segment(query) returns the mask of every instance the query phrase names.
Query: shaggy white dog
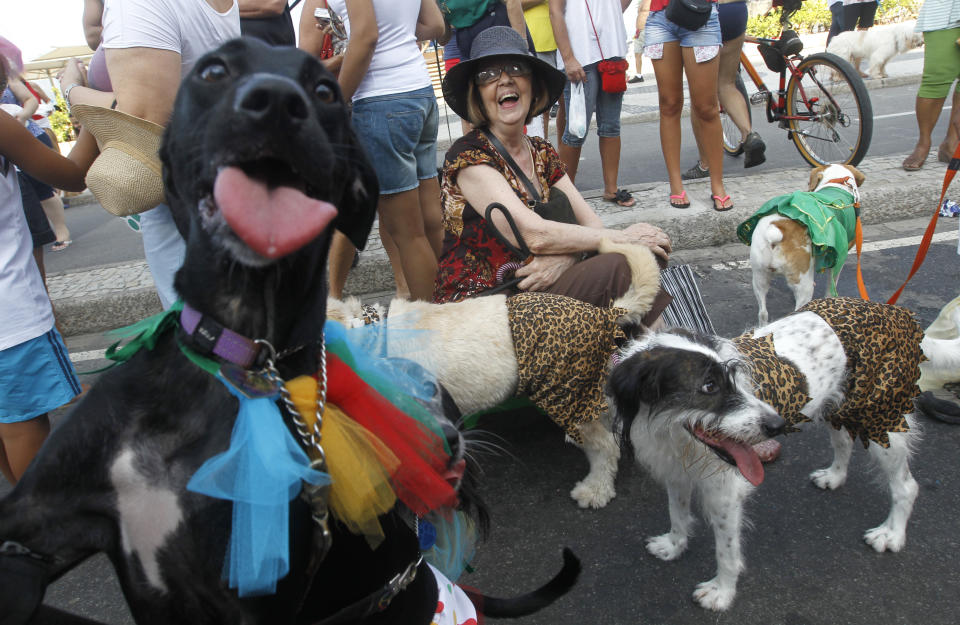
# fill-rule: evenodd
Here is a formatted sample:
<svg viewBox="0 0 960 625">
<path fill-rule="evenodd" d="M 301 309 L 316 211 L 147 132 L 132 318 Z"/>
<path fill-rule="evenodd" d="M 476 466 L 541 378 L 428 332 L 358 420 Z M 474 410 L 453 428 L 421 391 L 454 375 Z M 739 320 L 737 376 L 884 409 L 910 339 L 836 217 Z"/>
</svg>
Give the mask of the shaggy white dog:
<svg viewBox="0 0 960 625">
<path fill-rule="evenodd" d="M 864 76 L 883 78 L 887 76 L 885 66 L 893 57 L 923 45 L 923 34 L 914 31 L 915 21 L 876 26 L 869 29 L 843 32 L 835 36 L 831 41 L 826 51 L 847 60 Z M 862 60 L 868 61 L 866 74 L 859 69 Z"/>
</svg>

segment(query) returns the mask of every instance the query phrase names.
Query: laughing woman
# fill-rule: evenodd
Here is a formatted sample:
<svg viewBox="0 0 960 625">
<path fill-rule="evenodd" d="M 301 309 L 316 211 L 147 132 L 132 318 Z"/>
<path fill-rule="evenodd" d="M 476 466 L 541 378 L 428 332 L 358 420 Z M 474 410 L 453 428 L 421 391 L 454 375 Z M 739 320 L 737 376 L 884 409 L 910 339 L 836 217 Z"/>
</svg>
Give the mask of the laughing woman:
<svg viewBox="0 0 960 625">
<path fill-rule="evenodd" d="M 442 85 L 447 104 L 476 128 L 453 144 L 446 156 L 442 186 L 444 238 L 434 297 L 435 302 L 457 301 L 498 287 L 497 274 L 533 258 L 515 272 L 518 290 L 564 294 L 605 308 L 626 291 L 630 283 L 630 269 L 621 254 L 599 254 L 582 261 L 583 256 L 596 252 L 602 239 L 647 245 L 665 265 L 671 249 L 669 236 L 657 227 L 638 223 L 622 231 L 605 229 L 600 220 L 573 185 L 555 149 L 543 139 L 524 135 L 524 125 L 550 108 L 563 90 L 565 74 L 528 53 L 525 40 L 510 27 L 491 27 L 474 40 L 471 58 L 450 69 Z M 550 205 L 550 219 L 542 218 L 530 205 L 537 200 Z M 655 318 L 670 299 L 663 292 L 647 317 Z M 497 202 L 502 207 L 490 212 L 487 222 L 487 207 Z"/>
</svg>

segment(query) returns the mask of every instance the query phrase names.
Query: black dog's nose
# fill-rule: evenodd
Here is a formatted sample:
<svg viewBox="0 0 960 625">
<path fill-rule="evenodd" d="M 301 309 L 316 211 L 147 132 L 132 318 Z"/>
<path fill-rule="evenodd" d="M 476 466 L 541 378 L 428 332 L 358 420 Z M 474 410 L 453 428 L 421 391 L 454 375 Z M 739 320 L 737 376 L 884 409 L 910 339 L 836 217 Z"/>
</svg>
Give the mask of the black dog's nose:
<svg viewBox="0 0 960 625">
<path fill-rule="evenodd" d="M 254 74 L 239 87 L 234 102 L 234 109 L 251 119 L 259 121 L 270 119 L 296 123 L 307 119 L 310 113 L 306 94 L 296 82 L 285 77 L 268 74 Z"/>
<path fill-rule="evenodd" d="M 761 423 L 761 429 L 766 436 L 771 437 L 776 436 L 784 432 L 786 424 L 785 420 L 778 414 L 772 411 L 770 414 L 764 416 Z"/>
</svg>

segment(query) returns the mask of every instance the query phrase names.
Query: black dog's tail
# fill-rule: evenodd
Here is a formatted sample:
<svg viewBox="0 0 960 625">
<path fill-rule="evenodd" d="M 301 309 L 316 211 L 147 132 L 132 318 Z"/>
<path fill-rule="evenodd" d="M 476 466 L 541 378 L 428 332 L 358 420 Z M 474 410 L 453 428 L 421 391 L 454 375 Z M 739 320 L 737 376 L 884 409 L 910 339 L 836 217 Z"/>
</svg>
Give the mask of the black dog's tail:
<svg viewBox="0 0 960 625">
<path fill-rule="evenodd" d="M 563 553 L 564 565 L 558 574 L 545 585 L 524 595 L 508 599 L 491 597 L 482 594 L 472 589 L 463 588 L 479 612 L 489 618 L 516 618 L 526 616 L 537 612 L 551 604 L 571 590 L 577 580 L 581 570 L 581 565 L 580 561 L 569 548 L 564 548 Z"/>
</svg>

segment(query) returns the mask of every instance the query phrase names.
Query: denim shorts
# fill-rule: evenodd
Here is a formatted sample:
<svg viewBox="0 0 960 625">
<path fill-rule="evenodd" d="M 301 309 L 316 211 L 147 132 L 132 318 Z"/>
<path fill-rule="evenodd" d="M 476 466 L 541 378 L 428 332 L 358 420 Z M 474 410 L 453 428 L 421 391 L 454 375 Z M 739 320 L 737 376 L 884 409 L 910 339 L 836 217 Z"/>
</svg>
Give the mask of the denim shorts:
<svg viewBox="0 0 960 625">
<path fill-rule="evenodd" d="M 595 112 L 597 119 L 597 136 L 602 137 L 620 137 L 620 118 L 622 106 L 623 93 L 609 93 L 601 90 L 601 77 L 597 68 L 599 62 L 583 66 L 587 81 L 583 84 L 588 128 Z M 565 128 L 562 140 L 564 144 L 574 147 L 580 147 L 585 143 L 585 138 L 577 138 Z M 564 88 L 564 102 L 567 120 L 570 121 L 569 108 L 571 97 L 571 84 L 569 79 Z"/>
<path fill-rule="evenodd" d="M 25 421 L 37 417 L 69 402 L 82 391 L 63 340 L 55 327 L 40 336 L 0 351 L 0 423 L 13 423 Z"/>
<path fill-rule="evenodd" d="M 645 47 L 676 41 L 679 41 L 681 47 L 721 46 L 721 33 L 717 5 L 713 4 L 710 17 L 705 25 L 696 31 L 692 31 L 677 25 L 666 18 L 665 10 L 656 11 L 649 14 L 645 29 Z"/>
<path fill-rule="evenodd" d="M 399 193 L 417 188 L 420 180 L 437 177 L 436 148 L 439 124 L 438 108 L 432 85 L 413 91 L 359 99 L 353 102 L 353 127 L 377 175 L 381 194 L 386 195 Z"/>
</svg>

